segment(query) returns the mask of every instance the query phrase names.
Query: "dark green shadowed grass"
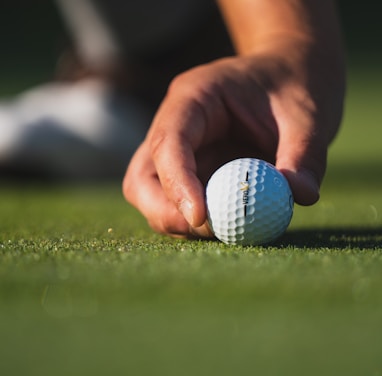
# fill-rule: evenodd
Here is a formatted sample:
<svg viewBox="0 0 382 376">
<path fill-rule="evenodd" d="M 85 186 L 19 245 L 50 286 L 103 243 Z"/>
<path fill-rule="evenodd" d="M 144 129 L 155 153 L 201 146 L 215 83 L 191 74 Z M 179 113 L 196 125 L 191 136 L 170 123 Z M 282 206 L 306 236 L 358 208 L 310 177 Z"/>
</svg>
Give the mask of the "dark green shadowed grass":
<svg viewBox="0 0 382 376">
<path fill-rule="evenodd" d="M 362 79 L 352 72 L 344 126 L 331 151 L 328 171 L 319 203 L 309 208 L 296 207 L 292 223 L 286 234 L 272 245 L 248 248 L 229 246 L 213 241 L 188 241 L 171 239 L 153 233 L 139 213 L 124 202 L 119 185 L 75 186 L 42 186 L 3 184 L 0 189 L 0 375 L 276 375 L 382 375 L 382 150 L 380 146 L 382 112 L 379 104 L 381 76 Z"/>
</svg>

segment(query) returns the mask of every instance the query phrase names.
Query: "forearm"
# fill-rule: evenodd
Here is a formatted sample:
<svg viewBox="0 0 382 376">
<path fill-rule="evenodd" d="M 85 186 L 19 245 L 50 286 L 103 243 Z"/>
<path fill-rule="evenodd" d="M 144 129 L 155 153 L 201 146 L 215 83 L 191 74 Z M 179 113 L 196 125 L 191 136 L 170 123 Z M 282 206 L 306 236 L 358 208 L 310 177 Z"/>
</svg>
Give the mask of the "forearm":
<svg viewBox="0 0 382 376">
<path fill-rule="evenodd" d="M 338 20 L 334 0 L 233 0 L 218 0 L 224 18 L 238 53 L 244 55 L 255 53 L 281 43 L 293 40 L 301 44 L 313 44 L 333 53 L 341 50 L 341 40 Z"/>
<path fill-rule="evenodd" d="M 327 129 L 328 140 L 332 140 L 337 131 L 341 116 L 345 87 L 345 72 L 344 55 L 338 18 L 336 12 L 334 0 L 218 0 L 225 20 L 238 54 L 246 57 L 253 61 L 258 81 L 268 90 L 273 91 L 281 87 L 287 92 L 289 97 L 293 95 L 304 100 L 310 97 L 312 116 L 319 116 L 322 120 L 318 122 Z"/>
</svg>

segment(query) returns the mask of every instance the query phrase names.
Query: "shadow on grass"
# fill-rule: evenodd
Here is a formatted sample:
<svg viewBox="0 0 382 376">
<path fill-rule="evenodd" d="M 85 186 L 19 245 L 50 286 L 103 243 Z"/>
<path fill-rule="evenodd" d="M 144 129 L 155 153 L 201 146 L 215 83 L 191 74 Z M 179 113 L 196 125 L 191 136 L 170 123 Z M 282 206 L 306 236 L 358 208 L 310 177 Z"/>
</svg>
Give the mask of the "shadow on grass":
<svg viewBox="0 0 382 376">
<path fill-rule="evenodd" d="M 351 227 L 347 228 L 336 228 L 324 229 L 320 228 L 293 230 L 290 230 L 279 239 L 274 245 L 282 247 L 311 248 L 361 249 L 382 249 L 382 228 L 358 228 Z"/>
</svg>

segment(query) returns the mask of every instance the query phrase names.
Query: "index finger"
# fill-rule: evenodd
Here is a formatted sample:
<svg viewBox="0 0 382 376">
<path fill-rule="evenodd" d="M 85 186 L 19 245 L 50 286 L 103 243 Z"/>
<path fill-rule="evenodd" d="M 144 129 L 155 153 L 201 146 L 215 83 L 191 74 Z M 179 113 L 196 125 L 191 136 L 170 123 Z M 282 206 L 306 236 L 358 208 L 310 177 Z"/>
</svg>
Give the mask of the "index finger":
<svg viewBox="0 0 382 376">
<path fill-rule="evenodd" d="M 164 102 L 154 120 L 149 136 L 151 155 L 163 190 L 170 201 L 174 203 L 190 225 L 194 227 L 199 227 L 205 222 L 206 212 L 203 187 L 197 176 L 197 168 L 195 158 L 195 151 L 200 145 L 205 132 L 206 120 L 202 110 L 199 105 L 192 101 L 184 99 Z"/>
</svg>

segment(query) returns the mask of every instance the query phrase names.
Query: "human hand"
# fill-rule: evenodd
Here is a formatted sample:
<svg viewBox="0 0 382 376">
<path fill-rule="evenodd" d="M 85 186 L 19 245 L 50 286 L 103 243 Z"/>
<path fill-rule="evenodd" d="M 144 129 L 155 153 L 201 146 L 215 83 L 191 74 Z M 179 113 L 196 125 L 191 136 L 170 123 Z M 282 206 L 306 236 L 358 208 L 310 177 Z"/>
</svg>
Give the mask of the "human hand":
<svg viewBox="0 0 382 376">
<path fill-rule="evenodd" d="M 277 56 L 266 55 L 226 58 L 191 70 L 177 77 L 172 83 L 166 96 L 159 109 L 145 140 L 132 159 L 123 182 L 123 191 L 127 200 L 140 210 L 155 231 L 176 236 L 195 236 L 208 237 L 212 235 L 207 226 L 204 187 L 210 175 L 225 162 L 240 157 L 254 157 L 264 159 L 274 164 L 288 179 L 296 202 L 303 205 L 315 204 L 319 197 L 319 188 L 325 172 L 328 145 L 336 133 L 341 119 L 343 95 L 343 78 L 321 65 L 294 58 L 291 64 L 281 51 Z"/>
</svg>

